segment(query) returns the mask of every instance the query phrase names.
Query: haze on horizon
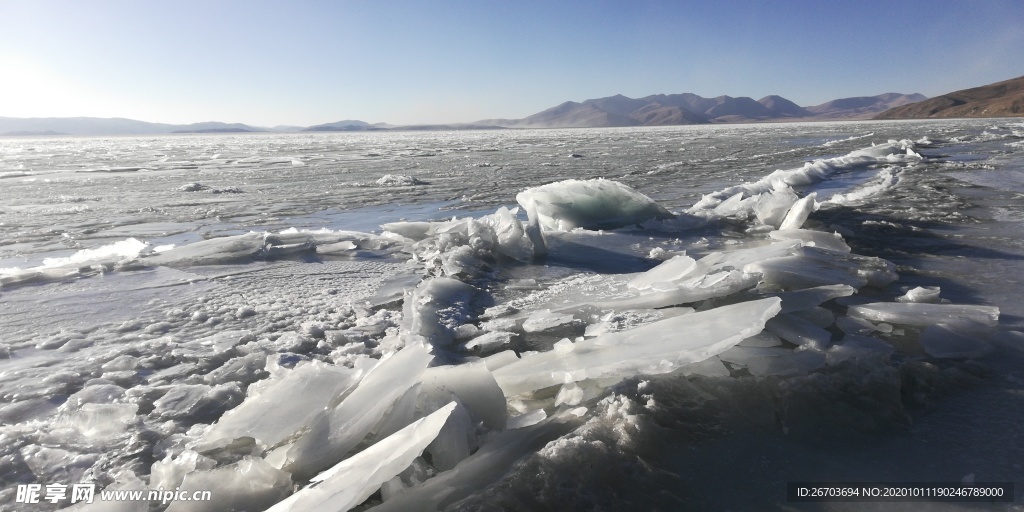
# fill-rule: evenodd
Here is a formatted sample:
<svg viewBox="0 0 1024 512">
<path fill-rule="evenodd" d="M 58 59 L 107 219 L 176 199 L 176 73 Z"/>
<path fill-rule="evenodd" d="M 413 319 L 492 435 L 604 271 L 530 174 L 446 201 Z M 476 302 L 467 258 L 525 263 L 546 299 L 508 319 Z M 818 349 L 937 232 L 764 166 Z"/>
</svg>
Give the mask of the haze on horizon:
<svg viewBox="0 0 1024 512">
<path fill-rule="evenodd" d="M 720 95 L 760 97 L 777 93 L 801 105 L 813 105 L 837 98 L 894 92 L 936 95 L 1024 75 L 1024 3 L 1019 0 L 828 3 L 799 1 L 770 4 L 754 0 L 706 3 L 592 1 L 588 2 L 353 2 L 185 1 L 170 2 L 15 0 L 0 3 L 0 19 L 7 21 L 0 35 L 0 117 L 119 117 L 179 124 L 213 120 L 263 126 L 316 124 L 348 119 L 399 124 L 469 122 L 486 118 L 521 118 L 562 102 L 622 94 L 635 98 L 658 93 L 690 92 L 709 97 Z"/>
</svg>

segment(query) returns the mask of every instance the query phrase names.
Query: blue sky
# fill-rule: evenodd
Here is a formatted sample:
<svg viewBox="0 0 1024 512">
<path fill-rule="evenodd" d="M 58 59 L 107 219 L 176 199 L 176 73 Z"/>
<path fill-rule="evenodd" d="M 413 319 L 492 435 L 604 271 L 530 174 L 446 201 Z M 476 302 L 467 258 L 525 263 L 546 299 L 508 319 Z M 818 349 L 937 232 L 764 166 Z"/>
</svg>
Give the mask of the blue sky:
<svg viewBox="0 0 1024 512">
<path fill-rule="evenodd" d="M 1024 75 L 1024 0 L 843 2 L 683 1 L 325 1 L 107 1 L 1 0 L 0 17 L 0 116 L 23 117 L 76 116 L 125 117 L 157 122 L 183 123 L 212 120 L 267 126 L 279 124 L 307 125 L 349 119 L 399 124 L 463 122 L 492 117 L 520 118 L 565 101 L 621 94 L 638 98 L 649 94 L 691 92 L 708 97 L 721 95 L 760 97 L 776 93 L 806 106 L 837 98 L 895 92 L 918 92 L 931 96 Z"/>
</svg>

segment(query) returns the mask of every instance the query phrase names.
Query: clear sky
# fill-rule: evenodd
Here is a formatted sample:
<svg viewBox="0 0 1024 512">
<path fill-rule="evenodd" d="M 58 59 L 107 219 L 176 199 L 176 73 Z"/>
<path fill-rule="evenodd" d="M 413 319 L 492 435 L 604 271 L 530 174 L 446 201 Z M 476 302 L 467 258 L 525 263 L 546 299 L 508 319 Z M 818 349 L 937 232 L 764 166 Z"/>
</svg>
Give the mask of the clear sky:
<svg viewBox="0 0 1024 512">
<path fill-rule="evenodd" d="M 371 1 L 153 0 L 0 0 L 0 117 L 125 117 L 155 122 L 184 123 L 212 120 L 260 125 L 308 125 L 350 119 L 397 124 L 465 122 L 488 118 L 521 118 L 565 101 L 624 94 L 635 98 L 651 94 L 690 92 L 709 97 L 720 95 L 760 97 L 776 93 L 807 107 L 837 98 L 895 92 L 935 95 L 1024 75 L 1024 0 L 828 1 L 618 1 L 450 0 Z"/>
</svg>

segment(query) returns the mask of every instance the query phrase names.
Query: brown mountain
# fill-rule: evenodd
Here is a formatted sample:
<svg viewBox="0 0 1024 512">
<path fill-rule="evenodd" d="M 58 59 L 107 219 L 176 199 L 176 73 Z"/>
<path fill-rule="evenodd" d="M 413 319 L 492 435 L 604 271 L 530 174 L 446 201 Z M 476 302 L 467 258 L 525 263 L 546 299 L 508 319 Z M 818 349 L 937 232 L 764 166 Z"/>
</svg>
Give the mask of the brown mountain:
<svg viewBox="0 0 1024 512">
<path fill-rule="evenodd" d="M 920 94 L 912 94 L 887 93 L 874 96 L 845 98 L 830 101 L 816 106 L 806 107 L 815 117 L 837 119 L 869 119 L 882 112 L 895 107 L 925 100 L 928 98 Z"/>
<path fill-rule="evenodd" d="M 583 104 L 570 101 L 520 120 L 520 126 L 537 127 L 607 127 L 634 126 L 640 124 L 635 120 L 626 116 L 606 111 L 592 104 Z"/>
<path fill-rule="evenodd" d="M 617 127 L 630 126 L 650 126 L 804 120 L 812 121 L 838 119 L 867 119 L 894 106 L 902 105 L 927 98 L 919 94 L 908 95 L 891 93 L 875 96 L 838 99 L 812 107 L 802 107 L 781 96 L 771 95 L 756 101 L 748 97 L 719 96 L 714 98 L 706 98 L 690 93 L 664 95 L 660 94 L 636 99 L 620 95 L 575 102 L 569 101 L 522 119 L 490 119 L 478 121 L 472 124 L 516 128 Z"/>
<path fill-rule="evenodd" d="M 743 120 L 762 120 L 777 117 L 771 110 L 749 97 L 741 97 L 735 98 L 725 95 L 714 98 L 717 104 L 704 112 L 705 115 L 712 119 L 726 117 L 735 118 L 739 118 Z"/>
<path fill-rule="evenodd" d="M 1024 76 L 979 87 L 958 91 L 923 101 L 891 109 L 880 114 L 874 119 L 896 119 L 984 117 L 1013 117 L 1024 116 Z"/>
<path fill-rule="evenodd" d="M 813 114 L 806 109 L 801 107 L 789 100 L 780 96 L 774 95 L 769 95 L 757 101 L 759 103 L 778 116 L 786 117 L 799 118 L 811 117 Z"/>
<path fill-rule="evenodd" d="M 677 106 L 668 106 L 655 102 L 651 102 L 631 113 L 630 116 L 638 121 L 638 123 L 644 126 L 661 126 L 695 124 L 702 124 L 708 122 L 708 117 Z"/>
</svg>

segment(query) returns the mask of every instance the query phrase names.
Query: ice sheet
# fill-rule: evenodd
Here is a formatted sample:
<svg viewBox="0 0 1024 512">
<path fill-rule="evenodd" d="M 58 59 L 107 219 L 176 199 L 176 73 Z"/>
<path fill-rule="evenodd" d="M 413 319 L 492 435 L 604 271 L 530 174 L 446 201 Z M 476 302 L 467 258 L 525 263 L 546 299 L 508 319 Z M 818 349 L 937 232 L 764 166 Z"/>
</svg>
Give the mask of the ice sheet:
<svg viewBox="0 0 1024 512">
<path fill-rule="evenodd" d="M 357 384 L 360 376 L 357 370 L 329 365 L 315 361 L 294 368 L 272 383 L 264 384 L 257 394 L 252 394 L 240 405 L 227 413 L 205 433 L 197 449 L 201 451 L 223 446 L 242 437 L 251 437 L 267 448 L 274 448 L 308 426 L 324 408 L 337 401 L 349 390 Z"/>
<path fill-rule="evenodd" d="M 374 492 L 384 483 L 409 466 L 413 461 L 437 435 L 457 404 L 452 402 L 350 458 L 337 464 L 313 478 L 310 486 L 296 493 L 270 508 L 268 512 L 300 511 L 305 512 L 322 511 L 343 512 L 359 504 Z"/>
<path fill-rule="evenodd" d="M 849 307 L 849 315 L 875 322 L 885 322 L 908 325 L 921 326 L 928 326 L 940 323 L 954 323 L 960 321 L 973 322 L 983 326 L 995 326 L 999 318 L 999 308 L 990 306 L 914 303 L 872 303 Z"/>
<path fill-rule="evenodd" d="M 361 441 L 381 419 L 394 402 L 416 383 L 432 357 L 424 346 L 415 343 L 385 358 L 362 378 L 356 388 L 336 406 L 320 413 L 311 423 L 309 429 L 288 448 L 283 468 L 294 475 L 309 476 L 343 459 L 347 453 Z"/>
<path fill-rule="evenodd" d="M 565 352 L 554 351 L 524 355 L 522 359 L 494 371 L 495 378 L 506 395 L 513 395 L 559 384 L 587 379 L 622 378 L 636 375 L 665 373 L 681 366 L 706 359 L 761 331 L 766 321 L 777 314 L 781 308 L 779 298 L 767 298 L 662 320 L 627 331 L 612 333 L 573 343 L 572 350 Z"/>
</svg>

